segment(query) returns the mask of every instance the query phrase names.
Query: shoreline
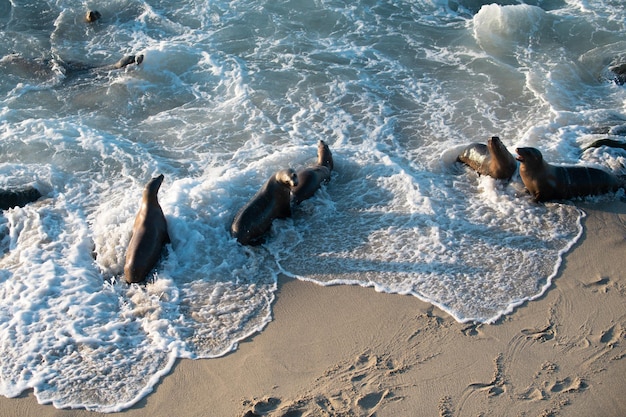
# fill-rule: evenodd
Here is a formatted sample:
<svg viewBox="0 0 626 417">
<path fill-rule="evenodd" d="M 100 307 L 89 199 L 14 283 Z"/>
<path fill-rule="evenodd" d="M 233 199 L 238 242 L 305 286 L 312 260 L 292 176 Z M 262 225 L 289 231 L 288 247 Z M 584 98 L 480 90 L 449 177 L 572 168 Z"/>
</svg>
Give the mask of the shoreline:
<svg viewBox="0 0 626 417">
<path fill-rule="evenodd" d="M 626 383 L 623 377 L 626 371 L 626 259 L 626 202 L 576 203 L 587 215 L 582 219 L 583 235 L 565 255 L 550 287 L 544 294 L 519 306 L 492 324 L 460 323 L 435 306 L 408 295 L 377 293 L 374 289 L 355 286 L 322 286 L 281 276 L 272 309 L 273 320 L 261 331 L 240 342 L 237 350 L 215 359 L 178 359 L 170 373 L 163 377 L 152 392 L 124 412 L 105 414 L 83 410 L 59 410 L 50 405 L 38 405 L 31 389 L 17 398 L 0 397 L 0 416 L 125 416 L 242 416 L 251 410 L 256 415 L 281 416 L 358 415 L 394 416 L 513 415 L 618 416 L 626 414 Z"/>
</svg>

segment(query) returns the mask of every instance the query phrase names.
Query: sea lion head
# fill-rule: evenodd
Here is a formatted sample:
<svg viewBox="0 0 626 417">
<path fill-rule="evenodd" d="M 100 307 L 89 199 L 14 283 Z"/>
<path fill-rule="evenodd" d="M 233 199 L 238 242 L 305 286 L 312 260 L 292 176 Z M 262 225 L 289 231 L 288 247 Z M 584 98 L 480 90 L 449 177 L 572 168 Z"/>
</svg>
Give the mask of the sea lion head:
<svg viewBox="0 0 626 417">
<path fill-rule="evenodd" d="M 487 140 L 487 148 L 491 157 L 489 163 L 490 175 L 495 178 L 502 179 L 510 179 L 517 169 L 517 164 L 516 159 L 497 136 L 494 136 Z"/>
<path fill-rule="evenodd" d="M 298 184 L 298 178 L 295 170 L 290 168 L 279 171 L 275 174 L 275 179 L 276 181 L 285 185 L 289 187 L 296 187 Z"/>
<path fill-rule="evenodd" d="M 487 145 L 490 151 L 494 153 L 499 155 L 508 154 L 509 152 L 502 142 L 499 137 L 495 136 L 493 136 L 487 141 Z"/>
<path fill-rule="evenodd" d="M 332 154 L 327 144 L 323 140 L 319 140 L 318 145 L 318 165 L 322 165 L 325 166 L 331 170 L 333 170 L 334 165 L 333 162 Z"/>
<path fill-rule="evenodd" d="M 164 175 L 162 174 L 158 176 L 151 179 L 146 185 L 144 191 L 144 195 L 148 197 L 151 197 L 156 198 L 157 194 L 164 179 Z"/>
<path fill-rule="evenodd" d="M 622 63 L 620 64 L 613 65 L 608 69 L 618 75 L 626 75 L 626 63 Z"/>
<path fill-rule="evenodd" d="M 91 23 L 96 21 L 100 19 L 101 17 L 101 13 L 96 10 L 91 10 L 86 13 L 85 18 L 86 22 Z"/>
<path fill-rule="evenodd" d="M 517 148 L 516 151 L 518 155 L 516 159 L 526 166 L 530 168 L 539 167 L 543 166 L 544 162 L 543 157 L 541 153 L 538 149 L 530 147 L 525 147 L 521 148 Z"/>
</svg>

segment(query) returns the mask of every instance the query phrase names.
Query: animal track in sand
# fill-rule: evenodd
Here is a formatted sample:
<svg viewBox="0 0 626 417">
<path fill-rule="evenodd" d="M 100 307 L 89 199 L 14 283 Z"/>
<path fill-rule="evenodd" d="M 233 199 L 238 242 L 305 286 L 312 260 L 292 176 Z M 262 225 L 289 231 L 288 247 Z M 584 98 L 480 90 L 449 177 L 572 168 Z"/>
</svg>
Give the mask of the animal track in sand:
<svg viewBox="0 0 626 417">
<path fill-rule="evenodd" d="M 592 289 L 593 292 L 598 292 L 606 293 L 610 284 L 610 279 L 606 277 L 601 277 L 603 278 L 600 278 L 595 281 L 588 283 L 584 283 L 582 284 L 584 288 L 588 288 Z"/>
<path fill-rule="evenodd" d="M 365 395 L 361 397 L 356 400 L 356 405 L 365 411 L 369 413 L 375 411 L 381 403 L 381 402 L 387 395 L 390 392 L 386 390 L 382 392 L 373 392 Z"/>
<path fill-rule="evenodd" d="M 526 391 L 519 395 L 519 399 L 523 400 L 536 401 L 544 400 L 548 398 L 544 391 L 538 388 L 530 386 Z"/>
<path fill-rule="evenodd" d="M 461 329 L 461 332 L 466 336 L 478 336 L 483 334 L 480 330 L 482 324 L 478 323 L 473 323 L 468 325 Z"/>
<path fill-rule="evenodd" d="M 489 397 L 494 397 L 503 394 L 506 390 L 504 378 L 503 357 L 500 353 L 494 360 L 495 369 L 493 377 L 491 381 L 486 383 L 473 383 L 468 385 L 463 392 L 459 404 L 456 415 L 465 415 L 462 411 L 465 403 L 474 393 L 480 392 L 484 393 Z"/>
<path fill-rule="evenodd" d="M 447 396 L 441 398 L 438 405 L 439 417 L 453 417 L 454 414 L 452 405 L 452 401 L 451 397 Z"/>
<path fill-rule="evenodd" d="M 244 417 L 248 417 L 261 416 L 268 415 L 268 413 L 277 409 L 281 402 L 280 399 L 272 397 L 267 397 L 260 400 L 254 400 L 251 402 L 247 402 L 244 404 L 253 407 L 249 411 L 244 414 Z"/>
<path fill-rule="evenodd" d="M 545 342 L 551 340 L 555 337 L 555 332 L 552 324 L 548 324 L 546 327 L 539 329 L 524 329 L 520 332 L 525 335 L 529 338 L 536 341 Z"/>
<path fill-rule="evenodd" d="M 590 282 L 582 282 L 583 288 L 589 289 L 593 292 L 599 292 L 604 294 L 610 291 L 616 291 L 622 296 L 626 296 L 626 288 L 623 284 L 618 281 L 612 280 L 607 277 L 602 277 Z"/>
<path fill-rule="evenodd" d="M 541 369 L 535 373 L 534 377 L 535 381 L 517 396 L 520 400 L 537 401 L 549 401 L 557 410 L 569 404 L 569 399 L 560 394 L 579 392 L 586 389 L 589 385 L 580 377 L 572 377 L 558 378 L 559 366 L 551 362 L 545 362 L 541 365 Z"/>
<path fill-rule="evenodd" d="M 620 325 L 612 326 L 608 329 L 602 332 L 600 339 L 599 338 L 600 343 L 606 344 L 609 347 L 611 347 L 621 339 L 624 337 L 624 332 Z"/>
<path fill-rule="evenodd" d="M 555 393 L 561 393 L 574 392 L 581 391 L 587 388 L 587 383 L 579 377 L 574 378 L 566 377 L 566 378 L 548 383 L 546 387 L 550 392 Z"/>
<path fill-rule="evenodd" d="M 386 355 L 381 357 L 368 352 L 359 355 L 352 361 L 335 365 L 329 369 L 316 379 L 310 388 L 301 395 L 290 401 L 284 401 L 271 397 L 260 400 L 247 401 L 243 404 L 249 410 L 244 416 L 298 417 L 323 415 L 336 416 L 342 415 L 351 416 L 373 416 L 386 403 L 393 401 L 399 401 L 403 398 L 395 395 L 391 388 L 401 388 L 394 385 L 392 381 L 394 375 L 404 372 L 408 368 L 404 364 Z"/>
<path fill-rule="evenodd" d="M 626 337 L 626 333 L 624 329 L 620 324 L 615 324 L 601 332 L 599 336 L 592 336 L 588 338 L 594 343 L 590 346 L 597 345 L 596 352 L 586 360 L 585 359 L 584 366 L 586 367 L 590 366 L 605 355 L 612 353 L 616 355 L 611 359 L 618 360 L 624 358 L 624 353 L 620 351 L 619 347 L 620 343 L 618 343 Z"/>
</svg>

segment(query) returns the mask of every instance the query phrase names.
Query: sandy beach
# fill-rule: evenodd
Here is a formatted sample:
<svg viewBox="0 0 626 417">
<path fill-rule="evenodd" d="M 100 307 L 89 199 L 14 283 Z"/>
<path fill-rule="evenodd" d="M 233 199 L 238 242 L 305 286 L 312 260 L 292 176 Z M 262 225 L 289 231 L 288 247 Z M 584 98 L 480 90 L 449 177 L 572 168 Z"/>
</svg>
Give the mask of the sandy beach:
<svg viewBox="0 0 626 417">
<path fill-rule="evenodd" d="M 381 294 L 370 288 L 343 286 L 323 287 L 282 277 L 273 308 L 274 320 L 261 332 L 242 342 L 237 350 L 223 358 L 203 360 L 179 360 L 171 373 L 163 378 L 154 391 L 131 409 L 110 416 L 255 416 L 598 416 L 626 416 L 626 345 L 625 341 L 626 317 L 626 202 L 575 203 L 586 212 L 583 237 L 567 255 L 551 288 L 540 299 L 526 303 L 493 325 L 459 324 L 444 312 L 412 296 Z M 63 416 L 90 417 L 102 414 L 81 410 L 59 410 L 50 405 L 39 405 L 31 392 L 14 399 L 0 397 L 0 416 Z"/>
</svg>

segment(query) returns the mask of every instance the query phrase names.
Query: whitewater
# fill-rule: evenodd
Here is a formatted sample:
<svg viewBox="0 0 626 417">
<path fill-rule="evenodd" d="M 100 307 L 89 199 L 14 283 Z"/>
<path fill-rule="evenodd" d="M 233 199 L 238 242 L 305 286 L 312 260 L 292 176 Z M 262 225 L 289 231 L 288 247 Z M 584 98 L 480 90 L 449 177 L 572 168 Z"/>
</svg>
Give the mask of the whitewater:
<svg viewBox="0 0 626 417">
<path fill-rule="evenodd" d="M 0 2 L 0 190 L 34 186 L 44 195 L 38 202 L 0 212 L 0 394 L 12 398 L 31 388 L 40 403 L 110 412 L 126 409 L 148 394 L 179 358 L 214 358 L 236 350 L 237 343 L 270 323 L 278 275 L 329 285 L 358 285 L 389 293 L 410 294 L 439 307 L 461 322 L 492 323 L 548 291 L 565 255 L 581 236 L 584 213 L 574 202 L 532 203 L 517 175 L 509 182 L 479 176 L 454 161 L 463 147 L 498 135 L 513 154 L 516 146 L 537 146 L 551 163 L 591 165 L 624 175 L 626 152 L 618 150 L 583 148 L 594 140 L 608 137 L 623 141 L 626 134 L 626 88 L 613 82 L 609 66 L 626 60 L 626 13 L 621 0 L 553 0 L 485 2 L 469 0 L 368 0 L 355 3 L 332 0 L 186 1 L 121 0 L 101 2 L 11 0 Z M 263 245 L 245 248 L 228 234 L 233 216 L 276 170 L 313 164 L 319 139 L 328 143 L 335 159 L 331 181 L 294 210 L 291 218 L 275 221 Z M 172 238 L 146 285 L 127 285 L 123 278 L 124 258 L 145 183 L 159 174 L 166 176 L 158 195 Z M 144 55 L 143 63 L 116 70 L 69 75 L 62 64 L 110 65 L 127 55 Z M 83 18 L 89 9 L 97 9 L 103 18 L 88 24 Z M 623 191 L 594 199 L 623 198 Z"/>
</svg>

